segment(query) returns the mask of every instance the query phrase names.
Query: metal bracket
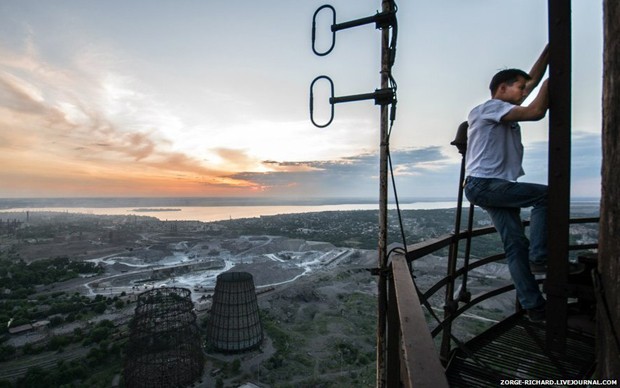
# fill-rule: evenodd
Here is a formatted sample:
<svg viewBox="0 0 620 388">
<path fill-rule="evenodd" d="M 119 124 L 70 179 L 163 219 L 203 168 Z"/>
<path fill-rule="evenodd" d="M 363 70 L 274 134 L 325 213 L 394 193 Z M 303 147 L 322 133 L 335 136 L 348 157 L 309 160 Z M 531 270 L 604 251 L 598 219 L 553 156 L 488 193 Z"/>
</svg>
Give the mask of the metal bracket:
<svg viewBox="0 0 620 388">
<path fill-rule="evenodd" d="M 458 309 L 458 301 L 453 300 L 448 302 L 443 306 L 444 312 L 445 312 L 451 315 L 457 311 Z"/>
<path fill-rule="evenodd" d="M 312 29 L 312 48 L 314 53 L 319 56 L 324 56 L 330 53 L 335 46 L 336 32 L 342 30 L 367 24 L 374 23 L 377 29 L 382 29 L 394 26 L 396 22 L 396 11 L 382 12 L 368 17 L 341 23 L 336 23 L 336 11 L 332 5 L 323 5 L 316 10 L 313 16 Z M 316 21 L 317 15 L 324 9 L 331 10 L 332 16 L 332 24 L 330 29 L 332 33 L 332 41 L 330 47 L 326 51 L 320 52 L 316 50 Z"/>
<path fill-rule="evenodd" d="M 396 85 L 388 69 L 388 75 L 392 81 L 391 87 L 385 87 L 378 89 L 371 93 L 334 97 L 334 85 L 332 80 L 328 76 L 322 75 L 315 78 L 310 85 L 310 118 L 312 123 L 319 128 L 324 128 L 331 124 L 334 118 L 334 104 L 373 99 L 376 105 L 386 106 L 392 104 L 390 118 L 393 122 L 395 116 L 396 100 Z M 383 29 L 393 27 L 395 31 L 397 27 L 396 10 L 394 3 L 389 9 L 372 16 L 338 24 L 336 21 L 336 11 L 334 7 L 330 5 L 324 5 L 318 8 L 313 15 L 312 28 L 312 49 L 315 54 L 319 56 L 324 56 L 330 53 L 333 49 L 335 45 L 335 33 L 340 30 L 359 26 L 371 23 L 375 23 L 377 29 Z M 323 78 L 329 82 L 331 95 L 329 99 L 330 107 L 330 113 L 329 120 L 324 124 L 318 124 L 314 119 L 314 87 L 315 83 Z M 325 9 L 330 10 L 332 14 L 332 26 L 331 24 L 332 39 L 330 47 L 325 51 L 319 52 L 316 48 L 316 20 L 319 13 Z M 395 53 L 395 47 L 391 47 L 390 60 L 389 68 L 393 62 L 393 58 Z M 395 40 L 395 34 L 392 39 Z"/>
<path fill-rule="evenodd" d="M 464 303 L 469 303 L 471 300 L 471 292 L 467 291 L 461 290 L 458 295 L 458 301 Z"/>
<path fill-rule="evenodd" d="M 375 267 L 373 268 L 366 268 L 367 271 L 373 276 L 387 276 L 391 273 L 389 269 L 387 268 L 381 268 Z"/>
<path fill-rule="evenodd" d="M 340 103 L 367 100 L 374 100 L 375 105 L 387 105 L 395 103 L 395 91 L 391 88 L 377 89 L 372 93 L 358 94 L 338 97 L 334 97 L 334 84 L 330 77 L 322 75 L 315 78 L 310 85 L 310 117 L 313 124 L 319 128 L 324 128 L 331 124 L 334 118 L 334 105 Z M 317 124 L 314 118 L 314 87 L 315 83 L 323 78 L 329 82 L 331 94 L 329 100 L 330 106 L 330 117 L 326 124 Z"/>
<path fill-rule="evenodd" d="M 386 88 L 384 89 L 377 89 L 372 93 L 361 94 L 330 98 L 330 104 L 335 104 L 339 103 L 367 100 L 374 99 L 375 105 L 388 105 L 392 103 L 394 99 L 394 91 L 390 88 Z"/>
</svg>

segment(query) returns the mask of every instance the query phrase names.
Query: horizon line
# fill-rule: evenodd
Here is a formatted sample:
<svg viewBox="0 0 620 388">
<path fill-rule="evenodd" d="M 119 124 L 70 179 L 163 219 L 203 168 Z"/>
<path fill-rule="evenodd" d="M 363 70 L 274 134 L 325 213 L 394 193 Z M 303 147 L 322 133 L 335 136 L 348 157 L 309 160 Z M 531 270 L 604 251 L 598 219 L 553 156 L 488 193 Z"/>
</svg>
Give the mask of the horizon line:
<svg viewBox="0 0 620 388">
<path fill-rule="evenodd" d="M 268 206 L 287 205 L 291 206 L 318 205 L 372 204 L 378 204 L 378 199 L 370 197 L 313 197 L 301 198 L 279 197 L 260 197 L 255 197 L 62 197 L 0 198 L 0 209 L 36 207 L 64 207 L 68 208 L 91 207 L 95 208 L 118 207 L 167 207 L 171 206 L 192 207 L 227 206 Z M 398 204 L 408 204 L 420 202 L 432 203 L 437 202 L 454 202 L 456 207 L 458 199 L 454 197 L 400 197 Z M 600 197 L 583 196 L 571 198 L 570 203 L 591 202 L 600 202 Z M 392 205 L 397 202 L 391 197 L 387 203 Z"/>
</svg>

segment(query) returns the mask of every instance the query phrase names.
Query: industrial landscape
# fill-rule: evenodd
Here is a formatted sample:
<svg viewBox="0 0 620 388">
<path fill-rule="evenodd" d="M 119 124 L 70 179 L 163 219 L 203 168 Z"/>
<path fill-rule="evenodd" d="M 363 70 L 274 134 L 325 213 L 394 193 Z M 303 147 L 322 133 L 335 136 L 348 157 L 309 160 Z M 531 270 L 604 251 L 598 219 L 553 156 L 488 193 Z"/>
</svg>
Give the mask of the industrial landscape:
<svg viewBox="0 0 620 388">
<path fill-rule="evenodd" d="M 138 295 L 149 290 L 176 287 L 190 290 L 198 323 L 203 326 L 209 310 L 217 276 L 232 269 L 251 273 L 261 305 L 261 312 L 267 335 L 258 357 L 251 353 L 241 356 L 253 359 L 242 364 L 235 372 L 227 372 L 224 366 L 240 359 L 239 355 L 214 354 L 206 358 L 203 386 L 215 386 L 218 380 L 234 379 L 234 387 L 244 380 L 270 379 L 274 383 L 289 381 L 276 376 L 273 360 L 281 357 L 268 330 L 282 330 L 291 318 L 292 307 L 298 303 L 295 299 L 310 298 L 315 307 L 325 303 L 325 313 L 340 315 L 342 310 L 335 306 L 339 299 L 319 301 L 319 289 L 306 289 L 319 275 L 328 280 L 336 267 L 351 272 L 345 277 L 361 277 L 367 285 L 356 290 L 370 303 L 365 308 L 369 317 L 373 316 L 373 280 L 365 269 L 373 266 L 374 251 L 337 247 L 329 243 L 308 241 L 280 236 L 230 236 L 223 226 L 191 222 L 163 222 L 147 217 L 112 217 L 59 213 L 31 213 L 26 214 L 7 214 L 2 223 L 2 259 L 14 263 L 22 263 L 27 268 L 44 262 L 46 267 L 59 267 L 60 258 L 85 264 L 78 275 L 65 280 L 34 279 L 33 289 L 23 290 L 25 298 L 20 298 L 18 289 L 3 286 L 3 336 L 0 380 L 26 386 L 35 378 L 33 373 L 59 364 L 77 366 L 81 358 L 99 352 L 118 356 L 129 335 L 128 325 L 133 316 Z M 99 357 L 98 365 L 109 363 L 111 370 L 90 378 L 104 386 L 120 381 L 122 363 Z M 56 310 L 50 298 L 80 301 L 78 311 Z M 369 331 L 358 334 L 368 337 L 368 372 L 372 374 L 372 326 L 375 322 L 369 319 Z M 327 358 L 331 344 L 328 339 L 324 345 L 312 344 L 312 348 L 319 352 L 317 359 Z M 105 337 L 92 342 L 83 340 L 93 331 L 102 331 L 100 324 L 107 328 Z M 17 267 L 8 266 L 5 275 L 12 276 Z M 351 288 L 343 286 L 342 293 L 351 294 Z M 94 304 L 93 310 L 83 307 Z M 283 317 L 284 325 L 276 324 Z M 85 386 L 94 383 L 86 379 Z"/>
<path fill-rule="evenodd" d="M 214 222 L 165 222 L 150 217 L 132 216 L 98 216 L 68 213 L 3 213 L 0 217 L 0 258 L 4 264 L 0 275 L 3 280 L 1 305 L 0 386 L 123 386 L 123 372 L 127 370 L 127 345 L 132 339 L 131 323 L 138 311 L 140 295 L 170 289 L 187 289 L 202 340 L 201 346 L 204 357 L 200 376 L 191 384 L 198 387 L 236 387 L 251 383 L 260 387 L 375 386 L 376 279 L 369 270 L 376 266 L 376 250 L 372 249 L 373 222 L 377 219 L 374 211 L 296 214 Z M 241 352 L 221 352 L 211 346 L 206 335 L 218 275 L 233 272 L 251 274 L 264 336 L 258 345 Z M 454 210 L 409 211 L 405 221 L 408 241 L 417 242 L 421 237 L 449 233 Z M 511 297 L 470 313 L 466 324 L 457 330 L 461 338 L 468 338 L 504 316 L 512 304 Z M 445 257 L 434 256 L 414 266 L 421 289 L 445 274 Z M 502 263 L 474 275 L 469 289 L 508 282 L 509 274 Z M 596 230 L 575 230 L 575 238 L 588 239 L 596 235 Z M 442 299 L 433 302 L 433 310 L 442 311 Z M 484 225 L 489 222 L 481 217 L 478 224 Z M 580 209 L 587 214 L 597 209 Z"/>
</svg>

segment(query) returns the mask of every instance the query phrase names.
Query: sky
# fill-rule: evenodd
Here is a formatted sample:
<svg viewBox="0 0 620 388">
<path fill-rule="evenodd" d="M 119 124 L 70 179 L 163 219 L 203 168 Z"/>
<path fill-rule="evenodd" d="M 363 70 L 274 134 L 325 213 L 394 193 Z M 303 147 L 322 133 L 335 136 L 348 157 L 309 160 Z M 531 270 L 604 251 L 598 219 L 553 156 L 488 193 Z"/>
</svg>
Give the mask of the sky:
<svg viewBox="0 0 620 388">
<path fill-rule="evenodd" d="M 310 0 L 215 1 L 203 0 L 52 0 L 0 0 L 0 198 L 47 197 L 236 197 L 253 196 L 287 198 L 330 197 L 378 197 L 380 109 L 371 100 L 336 105 L 333 123 L 324 129 L 312 126 L 309 113 L 310 82 L 321 74 L 332 78 L 336 96 L 369 93 L 380 87 L 380 32 L 372 24 L 337 32 L 334 50 L 322 58 L 313 54 L 311 42 L 312 14 L 325 2 Z M 489 98 L 488 83 L 495 71 L 510 67 L 529 69 L 547 42 L 547 3 L 539 0 L 397 0 L 398 38 L 393 75 L 397 83 L 397 113 L 389 143 L 399 198 L 443 198 L 456 196 L 461 156 L 449 143 L 470 109 Z M 600 197 L 602 46 L 602 3 L 590 0 L 573 0 L 572 196 Z M 548 120 L 522 124 L 525 153 L 523 181 L 546 183 Z M 373 15 L 382 8 L 380 0 L 333 0 L 337 24 Z M 317 49 L 329 46 L 331 14 L 322 13 L 317 16 Z M 325 123 L 327 106 L 324 83 L 318 83 L 314 102 L 317 121 Z"/>
</svg>

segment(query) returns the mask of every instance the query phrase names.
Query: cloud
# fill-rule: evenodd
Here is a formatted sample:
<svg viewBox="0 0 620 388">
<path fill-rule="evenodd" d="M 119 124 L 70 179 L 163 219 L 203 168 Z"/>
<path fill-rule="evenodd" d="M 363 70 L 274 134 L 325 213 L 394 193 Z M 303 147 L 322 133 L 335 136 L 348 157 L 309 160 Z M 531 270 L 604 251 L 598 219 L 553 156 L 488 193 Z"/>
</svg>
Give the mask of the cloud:
<svg viewBox="0 0 620 388">
<path fill-rule="evenodd" d="M 379 155 L 375 153 L 364 153 L 358 155 L 326 161 L 280 162 L 270 160 L 262 162 L 272 171 L 264 172 L 244 172 L 231 175 L 231 178 L 252 182 L 263 191 L 273 195 L 290 196 L 346 196 L 373 197 L 378 193 L 379 175 Z M 438 186 L 428 182 L 437 182 L 441 185 L 451 187 L 458 179 L 458 163 L 444 155 L 440 147 L 428 147 L 417 149 L 398 150 L 392 152 L 393 165 L 397 184 L 411 196 L 429 196 L 428 190 L 412 189 L 417 186 Z M 445 196 L 452 196 L 452 191 Z"/>
<path fill-rule="evenodd" d="M 177 188 L 186 194 L 193 187 L 193 195 L 208 195 L 211 184 L 217 191 L 227 186 L 234 188 L 254 186 L 248 182 L 235 180 L 224 176 L 235 169 L 208 166 L 198 157 L 175 149 L 173 141 L 166 137 L 166 131 L 160 127 L 175 120 L 149 121 L 149 111 L 158 105 L 149 103 L 147 96 L 119 86 L 115 89 L 105 87 L 106 75 L 94 76 L 75 68 L 58 71 L 37 58 L 15 59 L 17 55 L 10 55 L 11 61 L 0 61 L 0 159 L 2 163 L 0 175 L 3 185 L 0 195 L 20 195 L 36 191 L 39 195 L 74 195 L 83 193 L 86 187 L 99 187 L 102 193 L 110 193 L 112 188 L 119 189 L 118 196 L 162 188 L 168 179 L 170 192 Z M 242 152 L 220 149 L 218 154 L 229 162 L 236 160 L 236 166 L 249 167 L 250 158 L 242 156 Z M 35 50 L 29 50 L 24 56 L 32 55 Z M 118 83 L 124 77 L 113 77 Z M 159 119 L 167 114 L 160 112 Z M 28 181 L 32 187 L 26 190 Z"/>
<path fill-rule="evenodd" d="M 265 172 L 244 172 L 231 175 L 231 178 L 251 182 L 263 192 L 274 195 L 291 196 L 347 196 L 374 197 L 378 194 L 379 157 L 377 153 L 362 153 L 354 156 L 325 161 L 279 162 L 271 160 L 263 161 L 269 171 Z M 439 146 L 395 150 L 391 152 L 392 162 L 399 197 L 420 197 L 455 198 L 458 192 L 461 161 L 461 156 L 452 148 L 447 149 Z M 598 196 L 600 189 L 600 135 L 580 132 L 573 134 L 572 179 L 572 191 L 574 196 Z M 524 163 L 527 174 L 521 181 L 547 183 L 547 142 L 535 142 L 527 146 Z"/>
<path fill-rule="evenodd" d="M 5 71 L 0 73 L 0 101 L 2 101 L 4 107 L 9 109 L 27 113 L 40 113 L 44 110 L 42 94 L 35 86 Z"/>
<path fill-rule="evenodd" d="M 237 149 L 222 147 L 218 147 L 210 149 L 211 157 L 209 161 L 209 165 L 219 166 L 223 169 L 226 169 L 230 171 L 266 171 L 258 157 L 252 156 L 246 149 Z"/>
<path fill-rule="evenodd" d="M 204 23 L 201 15 L 211 10 L 208 5 L 196 7 L 126 5 L 120 14 L 118 7 L 43 5 L 34 13 L 27 2 L 3 2 L 0 43 L 0 195 L 75 195 L 83 193 L 114 195 L 239 195 L 261 193 L 294 196 L 320 195 L 375 196 L 378 191 L 378 110 L 371 101 L 337 105 L 334 123 L 322 130 L 311 126 L 308 109 L 308 85 L 322 70 L 337 71 L 342 63 L 361 64 L 333 74 L 338 95 L 372 91 L 376 86 L 376 45 L 359 45 L 377 37 L 372 28 L 341 46 L 327 59 L 313 56 L 307 45 L 307 31 L 296 27 L 314 11 L 313 5 L 287 6 L 286 30 L 252 17 L 257 8 L 228 1 L 218 12 L 240 16 L 233 19 L 213 18 L 214 23 Z M 435 144 L 448 144 L 467 109 L 486 97 L 485 77 L 505 61 L 533 59 L 541 47 L 539 39 L 519 52 L 520 59 L 483 57 L 494 49 L 468 64 L 472 76 L 449 96 L 435 96 L 440 81 L 453 86 L 461 75 L 451 70 L 446 80 L 431 76 L 455 61 L 437 56 L 411 57 L 430 43 L 467 51 L 453 35 L 438 40 L 404 41 L 398 62 L 409 70 L 398 72 L 400 104 L 392 142 L 402 148 L 391 151 L 398 189 L 408 196 L 454 196 L 458 183 L 460 156 Z M 594 144 L 574 138 L 573 181 L 585 189 L 599 173 L 600 160 L 594 159 Z M 546 144 L 541 142 L 526 150 L 526 179 L 546 180 Z M 575 104 L 575 119 L 583 121 L 583 128 L 598 126 L 590 114 L 600 108 Z M 237 33 L 222 35 L 220 39 L 202 39 L 232 23 Z M 528 137 L 535 141 L 547 137 L 540 121 Z M 585 90 L 579 95 L 594 104 L 593 94 Z M 316 109 L 329 108 L 323 98 L 316 100 Z M 599 70 L 581 73 L 601 76 Z M 400 12 L 411 12 L 404 4 Z M 446 11 L 435 6 L 433 12 Z M 450 13 L 462 18 L 462 12 Z"/>
</svg>

